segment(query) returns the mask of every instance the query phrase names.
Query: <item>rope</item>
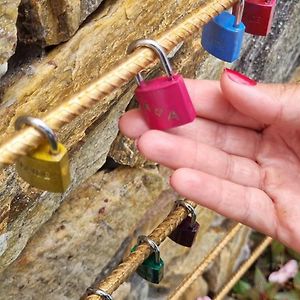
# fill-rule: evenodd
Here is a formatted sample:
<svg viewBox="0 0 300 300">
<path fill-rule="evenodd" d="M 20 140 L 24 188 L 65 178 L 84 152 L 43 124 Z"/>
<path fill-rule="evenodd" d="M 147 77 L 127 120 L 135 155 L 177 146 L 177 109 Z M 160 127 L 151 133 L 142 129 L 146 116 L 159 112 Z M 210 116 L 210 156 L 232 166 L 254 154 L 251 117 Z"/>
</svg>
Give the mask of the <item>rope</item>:
<svg viewBox="0 0 300 300">
<path fill-rule="evenodd" d="M 114 68 L 102 76 L 96 81 L 91 84 L 85 89 L 51 111 L 42 119 L 50 128 L 56 131 L 73 120 L 85 111 L 92 108 L 96 103 L 131 80 L 138 72 L 147 67 L 157 59 L 152 49 L 142 48 L 135 51 L 124 60 L 118 62 Z M 157 40 L 168 53 L 180 43 L 196 32 L 200 32 L 200 28 L 214 17 L 224 10 L 232 6 L 238 0 L 213 0 L 196 10 L 192 15 L 169 31 L 166 32 Z M 31 151 L 36 148 L 43 142 L 43 135 L 34 128 L 27 128 L 15 134 L 0 145 L 0 169 L 4 168 L 6 165 L 13 164 L 19 157 L 27 154 Z"/>
<path fill-rule="evenodd" d="M 170 300 L 174 300 L 181 299 L 181 297 L 185 294 L 188 289 L 204 272 L 209 265 L 218 257 L 221 252 L 229 243 L 239 232 L 244 226 L 241 224 L 236 224 L 231 230 L 223 239 L 213 250 L 210 254 L 207 255 L 204 259 L 183 281 L 168 298 Z"/>
<path fill-rule="evenodd" d="M 219 293 L 214 299 L 215 300 L 220 300 L 224 299 L 234 286 L 249 269 L 253 264 L 260 256 L 271 243 L 272 242 L 272 238 L 268 237 L 264 239 L 264 240 L 257 248 L 253 253 L 249 259 L 245 262 L 237 272 L 223 288 Z"/>
<path fill-rule="evenodd" d="M 130 254 L 110 275 L 100 282 L 96 289 L 102 290 L 111 295 L 120 285 L 126 281 L 129 276 L 135 272 L 139 265 L 143 263 L 145 259 L 147 259 L 151 252 L 150 246 L 146 244 L 142 244 L 137 247 L 136 251 Z M 148 237 L 152 240 L 159 246 L 178 226 L 187 216 L 188 214 L 187 210 L 183 206 L 178 206 L 172 211 L 170 213 L 162 223 L 156 228 L 153 231 Z M 91 295 L 85 298 L 87 300 L 97 300 L 102 299 L 97 295 Z M 196 206 L 192 202 L 186 201 L 194 207 Z"/>
</svg>

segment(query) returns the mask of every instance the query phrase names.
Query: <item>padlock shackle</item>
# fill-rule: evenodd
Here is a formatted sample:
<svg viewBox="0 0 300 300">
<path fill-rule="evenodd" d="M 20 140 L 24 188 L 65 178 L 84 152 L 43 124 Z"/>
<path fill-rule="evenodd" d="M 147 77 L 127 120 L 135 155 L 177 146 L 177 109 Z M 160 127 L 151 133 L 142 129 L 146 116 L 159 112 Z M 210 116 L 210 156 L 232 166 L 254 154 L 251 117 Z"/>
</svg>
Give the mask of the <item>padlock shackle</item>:
<svg viewBox="0 0 300 300">
<path fill-rule="evenodd" d="M 237 4 L 236 2 L 236 10 L 235 21 L 234 26 L 237 27 L 239 26 L 242 21 L 243 14 L 245 5 L 245 0 L 239 0 Z"/>
<path fill-rule="evenodd" d="M 96 295 L 101 297 L 102 298 L 106 300 L 113 300 L 112 296 L 107 293 L 104 291 L 100 289 L 95 289 L 90 287 L 90 288 L 87 289 L 87 292 L 88 296 L 92 295 Z"/>
<path fill-rule="evenodd" d="M 15 128 L 16 130 L 20 130 L 23 126 L 24 125 L 28 125 L 33 127 L 43 133 L 47 139 L 50 145 L 52 155 L 53 154 L 58 154 L 59 152 L 58 148 L 58 144 L 56 135 L 53 130 L 49 127 L 42 120 L 28 116 L 21 116 L 16 119 L 15 124 Z"/>
<path fill-rule="evenodd" d="M 142 235 L 138 237 L 138 245 L 142 244 L 143 243 L 147 243 L 151 248 L 155 255 L 155 261 L 158 265 L 160 262 L 160 250 L 157 244 L 152 240 L 146 236 Z"/>
<path fill-rule="evenodd" d="M 196 214 L 194 207 L 185 201 L 183 200 L 176 200 L 175 203 L 175 207 L 181 206 L 185 208 L 191 216 L 191 226 L 194 226 L 196 222 L 197 217 Z"/>
<path fill-rule="evenodd" d="M 166 73 L 171 80 L 173 76 L 173 70 L 169 60 L 165 51 L 160 45 L 159 43 L 153 40 L 149 39 L 140 39 L 131 43 L 128 47 L 127 52 L 128 54 L 132 53 L 135 49 L 142 47 L 147 47 L 153 50 L 157 54 Z M 139 72 L 136 77 L 136 82 L 137 80 L 138 85 L 141 85 L 142 81 L 144 81 L 143 76 L 142 78 L 141 72 Z"/>
</svg>

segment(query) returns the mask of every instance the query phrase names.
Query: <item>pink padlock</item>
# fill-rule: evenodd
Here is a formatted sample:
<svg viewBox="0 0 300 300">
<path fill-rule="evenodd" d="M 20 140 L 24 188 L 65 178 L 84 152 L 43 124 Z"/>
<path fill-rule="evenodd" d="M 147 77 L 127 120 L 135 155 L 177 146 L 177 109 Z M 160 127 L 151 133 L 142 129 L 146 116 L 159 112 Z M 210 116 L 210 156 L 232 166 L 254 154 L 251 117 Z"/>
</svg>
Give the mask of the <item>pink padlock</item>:
<svg viewBox="0 0 300 300">
<path fill-rule="evenodd" d="M 173 74 L 173 71 L 164 49 L 155 41 L 147 39 L 143 39 L 133 42 L 128 49 L 128 53 L 130 53 L 135 49 L 141 47 L 148 47 L 152 49 L 157 53 L 168 76 L 159 77 L 145 82 L 140 72 L 136 78 L 138 85 L 139 85 L 135 92 L 136 98 L 140 105 L 140 108 L 147 123 L 151 129 L 155 129 L 164 130 L 180 126 L 192 122 L 196 117 L 196 113 L 184 82 L 183 77 L 179 74 Z"/>
</svg>

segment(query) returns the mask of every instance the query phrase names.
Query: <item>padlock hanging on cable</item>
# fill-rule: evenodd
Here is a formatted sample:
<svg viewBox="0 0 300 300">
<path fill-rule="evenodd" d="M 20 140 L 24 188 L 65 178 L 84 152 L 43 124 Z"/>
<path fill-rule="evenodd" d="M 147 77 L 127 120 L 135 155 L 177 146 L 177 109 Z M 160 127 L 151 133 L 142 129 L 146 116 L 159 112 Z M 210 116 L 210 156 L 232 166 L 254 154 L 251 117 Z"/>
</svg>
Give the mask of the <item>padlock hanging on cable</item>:
<svg viewBox="0 0 300 300">
<path fill-rule="evenodd" d="M 253 35 L 265 36 L 269 34 L 271 30 L 274 15 L 276 4 L 276 0 L 245 0 L 245 6 L 242 21 L 246 27 L 246 32 Z"/>
<path fill-rule="evenodd" d="M 143 235 L 138 237 L 138 241 L 137 246 L 134 247 L 131 251 L 131 252 L 135 252 L 138 245 L 142 244 L 143 243 L 147 243 L 151 248 L 152 253 L 150 255 L 137 269 L 136 271 L 138 275 L 142 277 L 144 279 L 152 283 L 158 284 L 163 279 L 164 273 L 164 263 L 160 256 L 160 252 L 159 248 L 154 241 Z"/>
<path fill-rule="evenodd" d="M 200 227 L 199 223 L 197 223 L 195 210 L 192 205 L 191 205 L 183 200 L 177 200 L 175 204 L 175 208 L 179 206 L 183 207 L 187 210 L 189 214 L 178 226 L 169 236 L 169 238 L 178 244 L 187 247 L 191 247 L 193 244 Z"/>
<path fill-rule="evenodd" d="M 167 75 L 149 80 L 145 82 L 140 72 L 136 77 L 138 85 L 137 89 L 135 91 L 136 98 L 140 105 L 140 108 L 147 123 L 150 128 L 153 129 L 165 130 L 171 128 L 180 126 L 192 122 L 196 117 L 196 113 L 183 79 L 183 77 L 179 74 L 174 74 L 170 63 L 164 50 L 156 41 L 148 39 L 142 39 L 131 43 L 128 49 L 128 53 L 133 52 L 136 48 L 145 47 L 151 48 L 158 55 Z"/>
<path fill-rule="evenodd" d="M 239 58 L 243 42 L 243 39 L 245 31 L 245 26 L 242 22 L 242 15 L 243 15 L 245 0 L 239 0 L 234 10 L 236 15 L 231 14 L 226 11 L 217 16 L 203 27 L 202 37 L 201 42 L 204 49 L 212 55 L 224 61 L 231 63 Z"/>
<path fill-rule="evenodd" d="M 92 295 L 96 295 L 100 297 L 101 297 L 102 300 L 113 300 L 113 297 L 111 295 L 100 289 L 92 288 L 91 287 L 87 289 L 87 294 L 88 296 Z"/>
<path fill-rule="evenodd" d="M 23 125 L 28 125 L 35 128 L 44 134 L 48 141 L 48 143 L 44 143 L 35 150 L 33 150 L 30 154 L 19 158 L 16 164 L 16 169 L 20 177 L 34 187 L 47 191 L 57 193 L 61 193 L 65 191 L 69 185 L 71 180 L 70 177 L 69 162 L 67 150 L 62 144 L 57 142 L 55 133 L 41 120 L 27 116 L 20 116 L 15 123 L 15 127 L 17 130 L 21 129 Z"/>
</svg>

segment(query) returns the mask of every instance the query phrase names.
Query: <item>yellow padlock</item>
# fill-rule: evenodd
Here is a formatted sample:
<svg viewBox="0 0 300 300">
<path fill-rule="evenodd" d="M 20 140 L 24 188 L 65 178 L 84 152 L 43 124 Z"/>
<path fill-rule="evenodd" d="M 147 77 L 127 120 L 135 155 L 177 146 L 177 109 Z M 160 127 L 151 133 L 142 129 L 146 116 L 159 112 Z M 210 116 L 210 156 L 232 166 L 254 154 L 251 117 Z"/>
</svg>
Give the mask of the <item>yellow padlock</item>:
<svg viewBox="0 0 300 300">
<path fill-rule="evenodd" d="M 67 149 L 60 143 L 58 143 L 54 132 L 41 120 L 27 116 L 23 116 L 16 119 L 15 127 L 17 130 L 21 129 L 23 125 L 30 125 L 42 132 L 47 138 L 49 143 L 43 144 L 26 156 L 21 157 L 16 164 L 16 169 L 20 177 L 22 178 L 31 185 L 40 189 L 56 193 L 61 193 L 65 191 L 69 185 L 71 180 L 70 177 L 69 162 Z"/>
</svg>

